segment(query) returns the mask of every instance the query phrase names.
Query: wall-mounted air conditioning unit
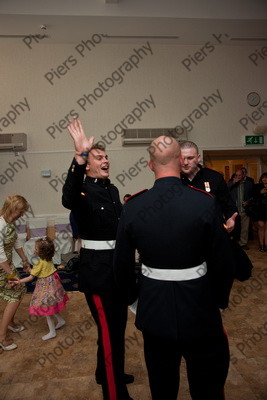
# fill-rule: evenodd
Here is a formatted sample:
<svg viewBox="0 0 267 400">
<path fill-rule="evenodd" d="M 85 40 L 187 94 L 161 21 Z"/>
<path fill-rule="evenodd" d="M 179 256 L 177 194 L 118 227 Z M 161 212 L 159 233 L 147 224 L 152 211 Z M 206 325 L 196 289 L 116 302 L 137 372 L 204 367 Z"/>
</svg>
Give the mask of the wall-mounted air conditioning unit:
<svg viewBox="0 0 267 400">
<path fill-rule="evenodd" d="M 0 151 L 23 151 L 27 150 L 27 135 L 24 133 L 15 133 L 13 134 L 0 134 Z"/>
<path fill-rule="evenodd" d="M 187 131 L 184 129 L 182 133 L 179 129 L 179 133 L 175 128 L 153 128 L 151 129 L 147 128 L 142 129 L 128 129 L 124 130 L 124 134 L 122 136 L 122 145 L 125 146 L 133 145 L 137 146 L 142 145 L 148 145 L 156 138 L 163 135 L 170 136 L 174 138 L 178 141 L 184 141 L 188 140 Z"/>
</svg>

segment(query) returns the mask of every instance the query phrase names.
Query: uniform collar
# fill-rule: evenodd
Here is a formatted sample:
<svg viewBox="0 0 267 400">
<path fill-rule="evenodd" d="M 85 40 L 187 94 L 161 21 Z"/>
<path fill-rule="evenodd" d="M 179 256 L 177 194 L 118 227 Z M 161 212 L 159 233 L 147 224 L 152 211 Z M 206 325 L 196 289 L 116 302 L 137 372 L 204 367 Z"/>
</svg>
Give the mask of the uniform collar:
<svg viewBox="0 0 267 400">
<path fill-rule="evenodd" d="M 196 176 L 201 176 L 203 172 L 204 168 L 201 164 L 198 164 L 199 171 L 198 169 L 198 171 L 193 179 L 194 181 L 194 178 L 198 177 Z"/>
<path fill-rule="evenodd" d="M 109 178 L 105 179 L 90 177 L 91 176 L 86 176 L 85 181 L 90 183 L 94 183 L 100 185 L 110 185 L 110 180 Z"/>
<path fill-rule="evenodd" d="M 181 179 L 177 177 L 173 176 L 167 176 L 169 177 L 164 177 L 156 179 L 154 184 L 156 185 L 161 184 L 172 183 L 172 182 L 176 184 L 177 183 L 181 183 Z"/>
<path fill-rule="evenodd" d="M 201 176 L 203 171 L 203 166 L 200 164 L 198 164 L 198 167 L 199 169 L 191 181 L 185 174 L 181 173 L 181 178 L 182 180 L 190 183 L 194 181 L 197 177 Z"/>
</svg>

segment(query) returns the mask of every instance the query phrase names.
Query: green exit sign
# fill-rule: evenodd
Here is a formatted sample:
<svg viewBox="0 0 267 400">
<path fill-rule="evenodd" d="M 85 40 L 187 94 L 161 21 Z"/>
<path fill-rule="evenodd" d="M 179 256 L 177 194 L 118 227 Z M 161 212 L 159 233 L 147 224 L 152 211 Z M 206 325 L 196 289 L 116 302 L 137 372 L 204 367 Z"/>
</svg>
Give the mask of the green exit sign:
<svg viewBox="0 0 267 400">
<path fill-rule="evenodd" d="M 264 144 L 264 136 L 262 135 L 256 135 L 258 136 L 252 135 L 248 135 L 250 136 L 245 136 L 245 144 L 248 145 L 260 145 Z"/>
</svg>

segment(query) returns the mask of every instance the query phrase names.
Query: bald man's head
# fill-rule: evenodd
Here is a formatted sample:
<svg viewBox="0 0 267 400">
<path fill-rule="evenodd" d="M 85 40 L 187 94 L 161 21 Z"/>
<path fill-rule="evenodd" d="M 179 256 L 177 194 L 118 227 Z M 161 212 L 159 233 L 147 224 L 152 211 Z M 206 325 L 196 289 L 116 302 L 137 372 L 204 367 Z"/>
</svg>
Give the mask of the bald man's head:
<svg viewBox="0 0 267 400">
<path fill-rule="evenodd" d="M 180 159 L 181 155 L 180 146 L 176 140 L 171 137 L 167 136 L 161 136 L 153 140 L 148 150 L 150 155 L 149 165 L 152 170 L 157 175 L 159 174 L 163 176 L 180 176 Z"/>
</svg>

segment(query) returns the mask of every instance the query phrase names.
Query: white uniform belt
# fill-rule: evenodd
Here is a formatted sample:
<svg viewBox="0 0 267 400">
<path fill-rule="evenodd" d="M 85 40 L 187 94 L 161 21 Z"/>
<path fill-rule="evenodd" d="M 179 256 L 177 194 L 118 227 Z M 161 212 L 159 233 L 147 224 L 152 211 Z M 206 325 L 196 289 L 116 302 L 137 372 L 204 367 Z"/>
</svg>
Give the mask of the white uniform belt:
<svg viewBox="0 0 267 400">
<path fill-rule="evenodd" d="M 197 266 L 189 268 L 183 269 L 164 269 L 152 268 L 148 267 L 143 264 L 141 270 L 143 275 L 152 279 L 160 280 L 165 281 L 181 281 L 194 279 L 199 278 L 203 276 L 207 273 L 207 265 L 205 261 L 203 263 Z"/>
<path fill-rule="evenodd" d="M 111 250 L 115 248 L 116 240 L 97 241 L 93 240 L 86 240 L 82 239 L 81 242 L 81 247 L 86 249 L 97 250 Z"/>
</svg>

